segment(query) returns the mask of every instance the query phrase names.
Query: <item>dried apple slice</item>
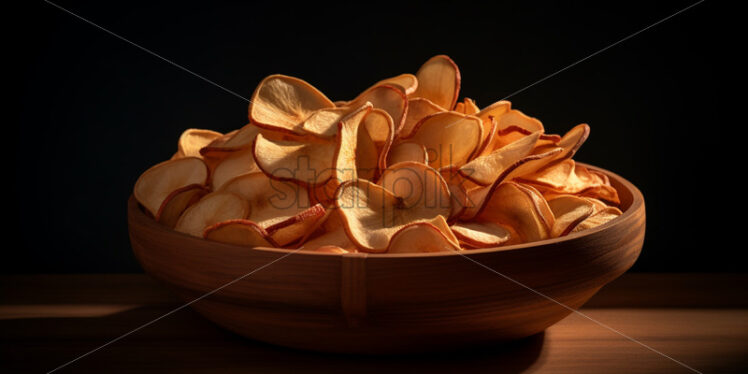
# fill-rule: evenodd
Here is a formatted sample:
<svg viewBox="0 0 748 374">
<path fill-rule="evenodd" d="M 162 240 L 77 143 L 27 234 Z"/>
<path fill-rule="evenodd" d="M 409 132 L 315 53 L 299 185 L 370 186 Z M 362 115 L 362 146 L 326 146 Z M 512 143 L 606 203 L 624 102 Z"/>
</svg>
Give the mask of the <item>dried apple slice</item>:
<svg viewBox="0 0 748 374">
<path fill-rule="evenodd" d="M 594 213 L 594 208 L 593 204 L 585 199 L 571 195 L 561 196 L 547 202 L 554 216 L 554 225 L 551 234 L 552 237 L 559 237 L 564 236 L 571 232 L 574 228 L 589 217 Z"/>
<path fill-rule="evenodd" d="M 301 123 L 301 131 L 323 138 L 332 138 L 336 135 L 338 127 L 338 123 L 351 112 L 352 107 L 337 107 L 335 108 L 326 108 L 320 109 L 310 114 L 308 118 Z"/>
<path fill-rule="evenodd" d="M 310 207 L 309 194 L 306 189 L 293 183 L 273 180 L 261 172 L 254 172 L 236 177 L 223 185 L 221 191 L 234 192 L 250 203 L 251 213 L 248 218 L 255 222 L 265 229 L 297 215 Z"/>
<path fill-rule="evenodd" d="M 418 143 L 427 148 L 429 165 L 436 168 L 452 165 L 459 166 L 464 165 L 477 152 L 481 143 L 483 127 L 479 118 L 455 112 L 441 112 L 430 115 L 419 122 L 412 135 L 402 140 Z"/>
<path fill-rule="evenodd" d="M 372 104 L 367 102 L 338 124 L 337 145 L 334 155 L 334 166 L 332 175 L 333 179 L 339 184 L 349 180 L 358 178 L 359 163 L 362 167 L 371 167 L 373 172 L 376 172 L 378 161 L 378 154 L 375 146 L 369 137 L 367 140 L 368 134 L 365 129 L 361 124 L 363 120 L 372 108 Z M 363 142 L 369 142 L 359 144 L 359 139 Z M 362 156 L 361 160 L 357 159 Z"/>
<path fill-rule="evenodd" d="M 418 82 L 418 86 L 412 96 L 425 98 L 444 108 L 453 108 L 457 101 L 459 93 L 461 81 L 461 76 L 457 65 L 447 55 L 438 55 L 433 57 L 423 64 L 416 74 Z"/>
<path fill-rule="evenodd" d="M 487 138 L 498 131 L 498 119 L 503 115 L 511 110 L 511 102 L 502 100 L 489 105 L 473 115 L 481 119 L 484 128 L 482 141 L 485 143 Z M 489 147 L 491 143 L 487 143 L 483 148 Z M 489 151 L 497 148 L 496 147 L 495 147 L 489 149 Z"/>
<path fill-rule="evenodd" d="M 250 148 L 257 135 L 260 133 L 260 129 L 253 125 L 249 124 L 244 126 L 240 129 L 234 132 L 229 133 L 222 137 L 216 139 L 206 146 L 200 149 L 200 154 L 207 158 L 216 158 L 221 159 L 232 153 L 248 148 Z"/>
<path fill-rule="evenodd" d="M 460 167 L 460 170 L 463 176 L 480 185 L 488 185 L 505 175 L 520 165 L 533 149 L 541 134 L 539 131 L 523 137 L 518 140 L 487 155 L 479 157 Z"/>
<path fill-rule="evenodd" d="M 211 130 L 197 129 L 186 129 L 181 135 L 178 142 L 178 152 L 181 157 L 202 157 L 200 150 L 215 140 L 223 136 L 223 134 Z"/>
<path fill-rule="evenodd" d="M 384 171 L 377 183 L 394 194 L 398 200 L 399 209 L 410 209 L 423 207 L 437 210 L 439 215 L 448 217 L 451 207 L 449 191 L 447 183 L 438 171 L 424 164 L 415 162 L 402 162 L 391 166 Z"/>
<path fill-rule="evenodd" d="M 209 173 L 207 166 L 200 158 L 194 157 L 183 158 L 165 161 L 154 166 L 145 171 L 138 179 L 134 187 L 133 194 L 136 199 L 155 219 L 159 219 L 163 208 L 168 197 L 176 191 L 183 191 L 186 187 L 193 186 L 206 186 Z"/>
<path fill-rule="evenodd" d="M 562 152 L 554 157 L 552 162 L 547 164 L 546 167 L 562 161 L 566 159 L 572 158 L 589 136 L 590 132 L 590 127 L 586 124 L 580 124 L 568 131 L 558 142 L 558 143 L 548 147 L 559 147 L 563 149 Z M 534 153 L 545 152 L 545 149 L 535 150 Z"/>
<path fill-rule="evenodd" d="M 530 242 L 549 238 L 554 224 L 554 216 L 546 201 L 538 191 L 531 187 L 512 182 L 506 182 L 492 185 L 483 199 L 476 215 L 472 218 L 476 221 L 487 221 L 511 227 L 516 231 L 523 242 Z"/>
<path fill-rule="evenodd" d="M 408 100 L 408 109 L 404 125 L 399 131 L 399 137 L 407 137 L 411 135 L 416 125 L 424 118 L 435 113 L 447 111 L 447 110 L 435 104 L 426 98 L 415 97 Z"/>
<path fill-rule="evenodd" d="M 251 221 L 243 219 L 237 219 L 233 220 L 229 220 L 216 223 L 208 227 L 204 230 L 203 237 L 206 239 L 231 244 L 252 247 L 277 247 L 277 245 L 263 228 Z"/>
<path fill-rule="evenodd" d="M 378 153 L 378 158 L 377 165 L 380 170 L 379 172 L 387 167 L 387 158 L 394 140 L 395 132 L 394 123 L 390 115 L 386 112 L 377 108 L 375 108 L 364 117 L 363 124 L 369 136 L 374 143 Z"/>
<path fill-rule="evenodd" d="M 313 229 L 317 221 L 325 215 L 325 209 L 321 204 L 317 204 L 291 217 L 266 228 L 271 240 L 279 246 L 284 246 L 294 242 L 306 235 L 309 231 Z"/>
<path fill-rule="evenodd" d="M 250 204 L 235 193 L 221 191 L 223 192 L 213 192 L 205 196 L 199 201 L 188 208 L 184 212 L 175 225 L 175 230 L 180 232 L 199 237 L 203 237 L 203 232 L 207 227 L 219 222 L 235 219 L 244 219 L 250 214 Z"/>
<path fill-rule="evenodd" d="M 484 248 L 495 247 L 509 244 L 512 239 L 516 240 L 515 235 L 512 235 L 512 229 L 493 222 L 459 222 L 452 225 L 451 229 L 459 240 L 474 248 Z"/>
<path fill-rule="evenodd" d="M 421 204 L 409 206 L 402 197 L 397 196 L 383 187 L 365 180 L 352 180 L 341 185 L 336 194 L 335 205 L 349 239 L 360 249 L 367 252 L 385 252 L 389 245 L 391 237 L 403 226 L 411 222 L 430 220 L 439 215 L 445 216 L 449 215 L 449 206 L 445 208 L 438 205 L 430 206 L 426 203 L 429 199 L 420 199 Z M 427 195 L 424 190 L 419 195 Z M 416 199 L 411 198 L 410 202 Z"/>
<path fill-rule="evenodd" d="M 573 232 L 577 232 L 596 227 L 604 224 L 618 217 L 622 214 L 620 210 L 614 207 L 610 207 L 602 210 L 590 216 L 586 219 L 574 227 Z"/>
<path fill-rule="evenodd" d="M 531 117 L 516 109 L 511 109 L 499 117 L 498 116 L 499 131 L 502 131 L 508 128 L 515 127 L 526 130 L 528 132 L 532 133 L 540 131 L 541 133 L 545 131 L 541 121 L 540 122 L 537 118 Z"/>
<path fill-rule="evenodd" d="M 382 80 L 372 86 L 373 87 L 384 85 L 391 85 L 401 89 L 402 92 L 407 95 L 411 94 L 416 91 L 418 85 L 418 81 L 415 75 L 406 73 L 393 77 Z"/>
<path fill-rule="evenodd" d="M 300 126 L 311 114 L 320 109 L 336 107 L 325 95 L 308 83 L 300 79 L 282 75 L 271 75 L 261 81 L 250 100 L 249 113 L 250 121 L 258 126 L 272 130 L 301 135 L 306 133 Z"/>
<path fill-rule="evenodd" d="M 460 251 L 461 249 L 458 244 L 450 240 L 444 232 L 431 223 L 427 222 L 416 222 L 405 225 L 392 236 L 387 252 L 390 253 L 424 253 L 443 252 Z"/>
<path fill-rule="evenodd" d="M 219 189 L 227 181 L 237 176 L 259 170 L 259 169 L 255 162 L 253 149 L 251 147 L 228 154 L 225 158 L 218 162 L 213 171 L 212 178 L 212 185 L 214 189 Z"/>
<path fill-rule="evenodd" d="M 474 115 L 480 112 L 480 109 L 472 98 L 465 98 L 464 101 L 464 113 L 470 115 Z"/>
<path fill-rule="evenodd" d="M 395 145 L 391 148 L 388 155 L 387 165 L 392 165 L 397 163 L 411 161 L 426 164 L 428 163 L 428 156 L 426 147 L 418 143 L 410 142 L 406 142 Z"/>
<path fill-rule="evenodd" d="M 260 133 L 255 140 L 254 157 L 259 168 L 270 177 L 279 180 L 288 180 L 307 186 L 315 186 L 323 184 L 329 180 L 332 174 L 336 150 L 336 142 L 323 142 L 317 143 L 280 140 L 272 140 Z"/>
<path fill-rule="evenodd" d="M 205 186 L 191 185 L 173 192 L 170 196 L 165 199 L 158 221 L 167 226 L 172 228 L 175 226 L 178 219 L 187 208 L 198 201 L 210 191 Z"/>
<path fill-rule="evenodd" d="M 347 250 L 354 249 L 355 245 L 351 241 L 343 228 L 339 227 L 338 229 L 325 232 L 321 235 L 311 239 L 304 243 L 300 248 L 303 250 L 317 250 L 317 249 L 329 246 L 333 246 Z"/>
<path fill-rule="evenodd" d="M 378 108 L 383 110 L 389 114 L 393 120 L 396 131 L 398 131 L 403 127 L 408 109 L 408 101 L 406 96 L 401 90 L 389 85 L 381 85 L 370 88 L 362 93 L 348 104 L 350 107 L 357 108 L 368 102 L 372 104 L 374 108 Z"/>
</svg>

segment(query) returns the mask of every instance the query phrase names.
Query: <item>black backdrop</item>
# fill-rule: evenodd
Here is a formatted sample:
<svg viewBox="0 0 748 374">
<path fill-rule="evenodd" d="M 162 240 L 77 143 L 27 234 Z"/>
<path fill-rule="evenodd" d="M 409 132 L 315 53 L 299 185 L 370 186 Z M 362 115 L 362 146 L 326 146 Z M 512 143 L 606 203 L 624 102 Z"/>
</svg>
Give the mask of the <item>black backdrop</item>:
<svg viewBox="0 0 748 374">
<path fill-rule="evenodd" d="M 7 12 L 6 59 L 15 66 L 6 72 L 13 98 L 8 122 L 14 128 L 11 184 L 16 188 L 7 196 L 9 237 L 22 239 L 3 249 L 2 272 L 124 272 L 141 271 L 130 250 L 126 222 L 126 200 L 138 175 L 149 166 L 172 155 L 180 132 L 187 126 L 227 131 L 244 125 L 248 103 L 43 2 L 35 2 L 16 15 Z M 463 1 L 451 3 L 418 2 L 296 5 L 287 2 L 239 3 L 76 2 L 61 0 L 58 4 L 247 98 L 264 75 L 281 73 L 302 77 L 334 99 L 349 99 L 378 79 L 416 70 L 429 56 L 445 52 L 459 64 L 463 76 L 462 92 L 484 106 L 512 93 L 691 4 L 687 1 L 631 3 L 495 3 L 488 5 Z M 720 108 L 726 51 L 713 41 L 724 37 L 722 4 L 707 1 L 510 98 L 516 108 L 541 119 L 549 132 L 562 133 L 579 122 L 590 123 L 593 133 L 576 158 L 617 172 L 638 185 L 646 197 L 648 226 L 644 249 L 634 271 L 741 271 L 745 268 L 724 232 L 740 233 L 741 223 L 717 213 L 728 199 L 729 184 L 717 189 L 704 176 L 707 159 L 723 148 L 726 119 Z M 724 181 L 725 175 L 708 178 Z"/>
</svg>

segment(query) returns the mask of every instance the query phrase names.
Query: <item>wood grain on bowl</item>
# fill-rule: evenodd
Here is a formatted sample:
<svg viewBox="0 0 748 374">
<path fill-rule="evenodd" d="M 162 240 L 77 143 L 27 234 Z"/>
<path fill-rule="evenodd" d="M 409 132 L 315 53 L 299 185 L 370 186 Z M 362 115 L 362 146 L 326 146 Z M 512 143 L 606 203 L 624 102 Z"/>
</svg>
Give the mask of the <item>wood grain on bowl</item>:
<svg viewBox="0 0 748 374">
<path fill-rule="evenodd" d="M 629 269 L 637 259 L 644 241 L 645 213 L 643 196 L 636 187 L 621 177 L 607 171 L 591 167 L 608 175 L 621 198 L 623 215 L 604 225 L 560 238 L 505 247 L 465 251 L 461 253 L 380 254 L 336 254 L 297 252 L 290 254 L 288 250 L 264 248 L 253 249 L 203 240 L 174 231 L 148 217 L 131 196 L 128 205 L 128 219 L 132 247 L 143 267 L 149 274 L 171 286 L 186 302 L 225 286 L 191 306 L 210 320 L 244 336 L 280 345 L 319 351 L 374 354 L 414 352 L 457 348 L 475 344 L 520 338 L 540 332 L 572 312 L 559 303 L 577 309 L 603 286 Z"/>
</svg>

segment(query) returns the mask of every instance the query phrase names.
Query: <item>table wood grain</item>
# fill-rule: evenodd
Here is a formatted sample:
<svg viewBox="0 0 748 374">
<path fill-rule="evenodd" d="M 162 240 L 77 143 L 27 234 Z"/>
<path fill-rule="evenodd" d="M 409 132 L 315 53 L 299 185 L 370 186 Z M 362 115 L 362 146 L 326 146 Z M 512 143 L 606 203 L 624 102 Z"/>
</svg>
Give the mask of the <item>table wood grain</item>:
<svg viewBox="0 0 748 374">
<path fill-rule="evenodd" d="M 303 373 L 472 372 L 508 373 L 688 373 L 692 371 L 581 316 L 573 314 L 543 333 L 516 342 L 436 354 L 399 356 L 344 356 L 291 350 L 246 339 L 220 329 L 186 307 L 66 367 L 58 372 L 152 372 L 227 373 L 240 372 Z M 141 274 L 97 274 L 89 275 L 0 275 L 0 372 L 47 372 L 181 305 L 162 285 Z M 606 287 L 582 308 L 581 312 L 703 373 L 729 373 L 748 372 L 748 274 L 626 274 Z"/>
</svg>

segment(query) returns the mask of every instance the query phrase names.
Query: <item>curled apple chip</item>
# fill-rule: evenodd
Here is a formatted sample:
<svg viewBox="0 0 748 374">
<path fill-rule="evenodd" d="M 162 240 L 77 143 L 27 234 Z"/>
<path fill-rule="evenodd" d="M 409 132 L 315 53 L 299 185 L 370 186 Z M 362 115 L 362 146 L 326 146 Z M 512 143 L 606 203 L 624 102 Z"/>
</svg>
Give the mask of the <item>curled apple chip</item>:
<svg viewBox="0 0 748 374">
<path fill-rule="evenodd" d="M 426 147 L 420 144 L 412 142 L 404 142 L 396 145 L 391 148 L 388 155 L 387 165 L 392 165 L 397 163 L 411 161 L 426 164 L 428 163 L 428 156 Z"/>
<path fill-rule="evenodd" d="M 407 138 L 403 138 L 403 141 L 408 141 L 420 144 L 427 148 L 429 165 L 435 168 L 439 168 L 451 165 L 460 166 L 466 163 L 477 151 L 481 143 L 483 126 L 477 117 L 465 115 L 457 112 L 439 112 L 426 117 L 417 124 L 412 134 Z"/>
<path fill-rule="evenodd" d="M 508 226 L 515 230 L 523 242 L 535 241 L 549 238 L 554 224 L 554 215 L 543 196 L 536 189 L 513 182 L 506 182 L 492 185 L 483 199 L 477 214 L 473 217 L 475 221 L 486 221 Z"/>
<path fill-rule="evenodd" d="M 213 171 L 212 176 L 212 185 L 214 189 L 219 189 L 227 181 L 237 176 L 260 170 L 254 161 L 254 150 L 250 147 L 229 154 L 224 158 L 218 162 Z"/>
<path fill-rule="evenodd" d="M 241 219 L 235 219 L 216 223 L 208 227 L 204 230 L 203 237 L 206 239 L 231 244 L 252 247 L 277 247 L 277 245 L 268 234 L 265 230 L 255 223 L 249 220 Z"/>
<path fill-rule="evenodd" d="M 382 80 L 372 86 L 373 87 L 384 85 L 391 85 L 401 89 L 402 92 L 407 95 L 411 94 L 416 91 L 418 85 L 418 81 L 415 75 L 406 73 L 393 77 Z"/>
<path fill-rule="evenodd" d="M 448 239 L 445 233 L 429 222 L 416 222 L 405 225 L 395 233 L 393 235 L 387 250 L 388 253 L 424 253 L 441 252 L 460 251 L 461 249 L 458 244 Z"/>
<path fill-rule="evenodd" d="M 133 192 L 135 198 L 154 218 L 158 220 L 168 198 L 176 191 L 181 191 L 190 186 L 203 186 L 207 184 L 209 172 L 207 166 L 199 157 L 185 157 L 160 163 L 146 170 L 137 180 Z"/>
<path fill-rule="evenodd" d="M 381 186 L 365 180 L 352 180 L 341 185 L 336 194 L 335 205 L 349 239 L 362 251 L 378 253 L 385 252 L 389 245 L 391 237 L 403 226 L 411 222 L 430 220 L 439 215 L 445 216 L 449 215 L 449 206 L 431 205 L 427 203 L 430 199 L 416 197 L 426 195 L 425 191 L 413 191 L 406 204 L 405 198 L 398 196 Z M 413 188 L 422 188 L 430 183 L 416 183 Z M 435 187 L 445 189 L 439 194 L 448 194 L 445 187 L 440 187 L 437 183 Z"/>
<path fill-rule="evenodd" d="M 290 182 L 279 181 L 271 179 L 261 172 L 254 172 L 236 177 L 223 185 L 220 191 L 232 192 L 240 196 L 250 204 L 251 209 L 248 218 L 266 229 L 280 222 L 286 221 L 311 207 L 307 189 Z"/>
<path fill-rule="evenodd" d="M 203 196 L 209 192 L 208 188 L 204 186 L 194 185 L 190 185 L 174 192 L 164 200 L 164 205 L 159 216 L 158 221 L 167 226 L 173 228 L 181 215 L 188 207 L 200 200 Z"/>
<path fill-rule="evenodd" d="M 336 142 L 303 142 L 287 140 L 272 140 L 260 133 L 255 140 L 254 151 L 254 157 L 259 168 L 270 177 L 279 180 L 286 180 L 293 181 L 302 185 L 313 186 L 324 184 L 332 175 L 336 150 Z"/>
<path fill-rule="evenodd" d="M 512 229 L 493 222 L 457 222 L 450 227 L 457 238 L 462 242 L 473 248 L 486 248 L 495 247 L 508 244 L 512 239 L 516 240 L 511 233 Z"/>
<path fill-rule="evenodd" d="M 302 135 L 306 133 L 300 126 L 311 114 L 320 109 L 327 108 L 332 108 L 336 107 L 325 95 L 308 83 L 300 79 L 282 75 L 272 75 L 265 78 L 257 87 L 250 101 L 249 114 L 250 121 L 260 127 L 272 130 Z"/>
<path fill-rule="evenodd" d="M 424 164 L 415 162 L 402 162 L 391 166 L 383 172 L 378 184 L 396 196 L 398 200 L 398 208 L 407 210 L 424 208 L 435 209 L 439 215 L 447 217 L 451 208 L 449 190 L 446 182 L 438 171 Z"/>
<path fill-rule="evenodd" d="M 365 128 L 361 124 L 366 115 L 372 110 L 372 103 L 367 102 L 338 124 L 337 145 L 334 154 L 334 163 L 332 171 L 333 180 L 339 184 L 348 180 L 357 179 L 359 167 L 360 166 L 365 175 L 371 177 L 376 173 L 378 162 L 378 155 L 376 147 Z M 368 172 L 363 168 L 369 168 Z"/>
<path fill-rule="evenodd" d="M 450 109 L 454 108 L 458 98 L 461 81 L 461 76 L 457 65 L 447 55 L 438 55 L 433 57 L 423 64 L 416 74 L 418 82 L 418 86 L 412 96 L 426 98 L 440 107 Z"/>
<path fill-rule="evenodd" d="M 465 177 L 478 184 L 483 185 L 488 185 L 501 178 L 525 162 L 530 161 L 527 157 L 533 149 L 541 134 L 540 132 L 536 132 L 519 139 L 487 155 L 479 157 L 460 167 L 460 171 L 463 172 Z"/>
<path fill-rule="evenodd" d="M 571 232 L 574 228 L 589 217 L 594 213 L 594 208 L 593 203 L 585 199 L 571 195 L 564 195 L 547 202 L 554 216 L 554 223 L 551 234 L 552 237 L 557 237 L 564 236 Z"/>
<path fill-rule="evenodd" d="M 425 98 L 415 97 L 408 100 L 408 109 L 405 121 L 403 126 L 399 131 L 399 137 L 407 137 L 411 135 L 417 123 L 418 123 L 424 118 L 435 113 L 447 111 L 446 109 L 442 108 Z"/>
<path fill-rule="evenodd" d="M 351 112 L 352 107 L 336 107 L 332 108 L 323 108 L 311 113 L 308 118 L 301 123 L 301 131 L 323 138 L 332 138 L 336 135 L 338 127 L 338 123 Z"/>
<path fill-rule="evenodd" d="M 249 203 L 234 193 L 220 191 L 222 192 L 213 192 L 204 196 L 200 201 L 187 208 L 176 223 L 175 230 L 181 232 L 194 236 L 203 237 L 203 232 L 207 227 L 219 222 L 235 219 L 244 219 L 250 214 L 250 208 Z"/>
<path fill-rule="evenodd" d="M 236 131 L 227 134 L 214 140 L 211 143 L 200 149 L 200 154 L 205 157 L 224 158 L 227 154 L 251 147 L 252 144 L 256 137 L 260 133 L 260 129 L 253 125 L 249 124 Z"/>
<path fill-rule="evenodd" d="M 317 221 L 325 215 L 325 210 L 321 204 L 317 204 L 307 209 L 302 211 L 296 215 L 288 218 L 284 221 L 278 222 L 266 228 L 271 239 L 279 246 L 284 246 L 292 243 L 304 237 L 309 231 L 313 229 Z"/>
<path fill-rule="evenodd" d="M 620 210 L 614 207 L 608 207 L 590 216 L 574 227 L 573 232 L 577 232 L 596 227 L 604 224 L 618 217 L 622 214 Z"/>
<path fill-rule="evenodd" d="M 377 172 L 379 172 L 387 167 L 387 158 L 394 140 L 395 132 L 394 122 L 388 113 L 378 108 L 374 108 L 364 117 L 362 126 L 367 130 L 368 136 L 374 144 L 378 153 L 377 168 L 382 169 Z"/>
<path fill-rule="evenodd" d="M 348 103 L 349 107 L 358 108 L 368 102 L 372 104 L 374 108 L 378 108 L 383 110 L 388 113 L 393 120 L 396 131 L 398 131 L 403 127 L 408 108 L 408 101 L 406 96 L 401 90 L 389 85 L 379 85 L 371 88 L 363 92 L 355 99 Z"/>
<path fill-rule="evenodd" d="M 202 157 L 200 150 L 215 140 L 223 136 L 221 133 L 211 130 L 197 129 L 186 129 L 181 135 L 178 141 L 178 153 L 180 157 Z"/>
</svg>

